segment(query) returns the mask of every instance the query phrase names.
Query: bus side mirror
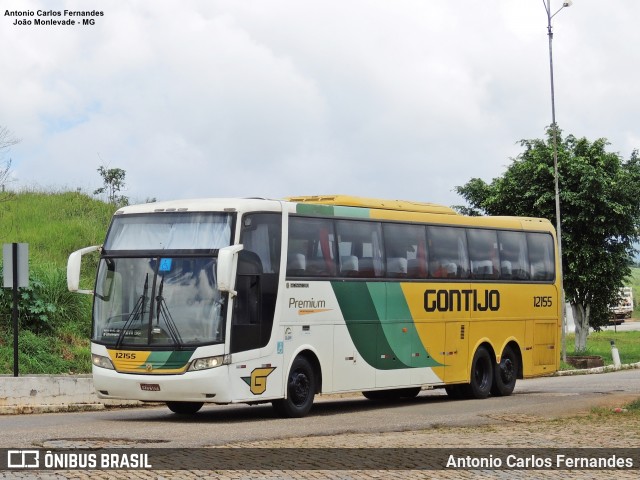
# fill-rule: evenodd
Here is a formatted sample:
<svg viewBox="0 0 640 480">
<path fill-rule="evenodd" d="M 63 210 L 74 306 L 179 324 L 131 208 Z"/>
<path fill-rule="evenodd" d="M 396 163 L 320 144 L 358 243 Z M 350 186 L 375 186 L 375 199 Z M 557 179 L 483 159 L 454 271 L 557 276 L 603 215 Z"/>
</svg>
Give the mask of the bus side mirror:
<svg viewBox="0 0 640 480">
<path fill-rule="evenodd" d="M 67 264 L 67 280 L 68 290 L 72 292 L 87 294 L 93 294 L 93 290 L 80 290 L 79 288 L 81 264 L 81 257 L 85 254 L 100 250 L 102 246 L 91 246 L 76 251 L 70 254 Z"/>
<path fill-rule="evenodd" d="M 232 245 L 234 246 L 225 247 L 219 250 L 218 254 L 216 275 L 218 284 L 217 287 L 221 292 L 229 292 L 233 297 L 238 293 L 234 290 L 237 266 L 238 252 L 244 248 L 243 245 Z"/>
</svg>

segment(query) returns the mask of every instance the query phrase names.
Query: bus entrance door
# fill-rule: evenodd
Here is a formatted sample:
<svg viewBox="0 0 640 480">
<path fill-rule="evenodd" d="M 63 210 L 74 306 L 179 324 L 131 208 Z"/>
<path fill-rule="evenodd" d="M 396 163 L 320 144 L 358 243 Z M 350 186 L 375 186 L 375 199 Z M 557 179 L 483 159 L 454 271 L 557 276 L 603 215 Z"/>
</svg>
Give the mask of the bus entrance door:
<svg viewBox="0 0 640 480">
<path fill-rule="evenodd" d="M 445 364 L 444 375 L 444 381 L 448 383 L 463 382 L 468 382 L 469 378 L 468 361 L 468 353 L 469 347 L 468 343 L 469 321 L 448 321 L 445 327 L 445 343 L 443 355 Z"/>
</svg>

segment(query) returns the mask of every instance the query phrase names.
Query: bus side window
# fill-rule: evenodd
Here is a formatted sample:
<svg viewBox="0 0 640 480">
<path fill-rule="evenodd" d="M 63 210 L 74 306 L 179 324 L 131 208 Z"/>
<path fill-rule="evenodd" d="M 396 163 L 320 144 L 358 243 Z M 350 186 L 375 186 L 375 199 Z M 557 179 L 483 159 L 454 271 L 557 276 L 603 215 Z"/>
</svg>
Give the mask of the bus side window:
<svg viewBox="0 0 640 480">
<path fill-rule="evenodd" d="M 524 232 L 506 231 L 499 231 L 498 234 L 500 248 L 501 268 L 501 279 L 508 280 L 522 281 L 530 278 L 530 269 L 526 236 Z"/>
<path fill-rule="evenodd" d="M 238 254 L 236 289 L 238 293 L 234 300 L 231 334 L 231 353 L 264 347 L 268 342 L 271 335 L 278 287 L 281 241 L 281 214 L 273 213 L 248 214 L 243 219 L 240 241 L 244 247 Z"/>
<path fill-rule="evenodd" d="M 336 227 L 341 265 L 340 276 L 353 276 L 361 278 L 376 278 L 383 277 L 385 273 L 382 232 L 382 225 L 378 222 L 346 220 L 337 220 Z"/>
<path fill-rule="evenodd" d="M 531 272 L 531 279 L 541 281 L 549 281 L 554 279 L 555 274 L 554 251 L 553 239 L 550 235 L 541 233 L 527 233 L 527 237 Z"/>
<path fill-rule="evenodd" d="M 396 278 L 426 278 L 427 274 L 426 243 L 426 230 L 423 226 L 386 223 L 384 226 L 384 237 L 387 277 Z"/>
<path fill-rule="evenodd" d="M 332 276 L 336 274 L 335 253 L 335 237 L 333 231 L 333 224 L 331 220 L 290 216 L 289 221 L 289 235 L 287 251 L 287 277 L 323 277 Z"/>
<path fill-rule="evenodd" d="M 429 241 L 429 276 L 435 278 L 469 278 L 469 263 L 467 249 L 466 233 L 464 228 L 433 226 L 427 228 Z"/>
<path fill-rule="evenodd" d="M 271 274 L 275 274 L 279 273 L 280 259 L 281 235 L 281 218 L 280 214 L 268 214 L 251 214 L 244 217 L 243 222 L 243 227 L 241 235 L 241 242 L 244 246 L 244 250 L 254 252 L 259 258 L 261 265 L 262 273 Z"/>
<path fill-rule="evenodd" d="M 500 275 L 500 262 L 497 238 L 497 233 L 495 230 L 467 228 L 467 232 L 469 251 L 469 255 L 472 278 L 477 279 L 497 279 Z"/>
</svg>

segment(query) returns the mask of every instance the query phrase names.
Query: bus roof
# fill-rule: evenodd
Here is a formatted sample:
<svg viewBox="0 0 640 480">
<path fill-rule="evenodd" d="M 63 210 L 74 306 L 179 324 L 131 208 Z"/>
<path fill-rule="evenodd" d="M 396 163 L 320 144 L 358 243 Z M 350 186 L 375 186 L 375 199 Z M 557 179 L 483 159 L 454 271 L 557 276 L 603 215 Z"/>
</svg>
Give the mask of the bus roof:
<svg viewBox="0 0 640 480">
<path fill-rule="evenodd" d="M 553 231 L 553 227 L 547 219 L 529 217 L 503 216 L 466 216 L 458 214 L 455 210 L 449 207 L 432 203 L 425 203 L 402 200 L 377 199 L 344 195 L 318 195 L 316 196 L 304 196 L 290 197 L 286 199 L 294 205 L 298 205 L 297 212 L 325 216 L 341 216 L 348 217 L 353 216 L 382 219 L 440 223 L 454 225 L 470 225 L 503 228 L 514 228 L 528 230 L 536 230 Z"/>
<path fill-rule="evenodd" d="M 416 202 L 403 200 L 393 200 L 377 199 L 344 195 L 327 195 L 325 196 L 308 196 L 290 197 L 285 199 L 292 202 L 342 206 L 362 207 L 376 209 L 412 212 L 441 214 L 452 215 L 458 215 L 456 211 L 449 207 L 437 204 L 431 203 Z"/>
<path fill-rule="evenodd" d="M 553 230 L 551 223 L 546 219 L 525 217 L 489 216 L 469 217 L 461 215 L 451 208 L 443 205 L 402 200 L 378 199 L 345 195 L 292 196 L 285 199 L 295 211 L 320 215 L 352 217 L 350 216 L 384 219 L 444 223 L 454 225 L 494 226 L 500 228 L 521 228 L 527 230 Z M 283 200 L 256 198 L 202 198 L 157 202 L 123 207 L 117 210 L 115 215 L 129 214 L 173 212 L 204 212 L 208 211 L 229 212 L 238 212 L 265 211 L 282 212 Z"/>
<path fill-rule="evenodd" d="M 202 198 L 198 199 L 188 199 L 156 202 L 122 207 L 115 212 L 116 215 L 125 214 L 153 213 L 172 212 L 206 212 L 211 211 L 226 212 L 267 211 L 282 211 L 282 201 L 257 198 Z"/>
</svg>

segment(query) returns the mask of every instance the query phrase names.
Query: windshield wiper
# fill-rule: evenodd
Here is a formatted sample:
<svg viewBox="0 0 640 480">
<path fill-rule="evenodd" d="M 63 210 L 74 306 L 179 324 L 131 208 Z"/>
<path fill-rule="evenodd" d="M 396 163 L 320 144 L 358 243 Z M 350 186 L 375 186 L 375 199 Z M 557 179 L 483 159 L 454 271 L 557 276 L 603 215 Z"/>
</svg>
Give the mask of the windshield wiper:
<svg viewBox="0 0 640 480">
<path fill-rule="evenodd" d="M 171 315 L 163 295 L 164 277 L 163 275 L 158 291 L 158 295 L 156 296 L 157 308 L 157 324 L 159 325 L 161 316 L 167 326 L 167 330 L 173 342 L 178 348 L 182 348 L 182 340 L 176 325 Z"/>
<path fill-rule="evenodd" d="M 138 299 L 133 309 L 120 332 L 117 340 L 115 345 L 115 349 L 119 349 L 121 345 L 128 327 L 138 318 L 141 319 L 144 317 L 144 311 L 147 300 L 148 286 L 148 274 L 147 272 L 145 279 L 142 295 Z"/>
</svg>

